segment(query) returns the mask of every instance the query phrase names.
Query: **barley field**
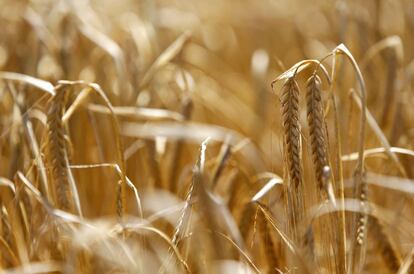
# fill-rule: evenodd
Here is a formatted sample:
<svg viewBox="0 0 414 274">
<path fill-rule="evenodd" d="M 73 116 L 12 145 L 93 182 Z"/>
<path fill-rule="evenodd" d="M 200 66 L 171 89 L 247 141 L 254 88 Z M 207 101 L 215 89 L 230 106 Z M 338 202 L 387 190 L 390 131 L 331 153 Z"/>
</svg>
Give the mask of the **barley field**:
<svg viewBox="0 0 414 274">
<path fill-rule="evenodd" d="M 410 0 L 134 0 L 0 0 L 0 273 L 120 273 L 164 274 L 197 273 L 207 274 L 294 273 L 414 273 L 414 1 Z"/>
</svg>

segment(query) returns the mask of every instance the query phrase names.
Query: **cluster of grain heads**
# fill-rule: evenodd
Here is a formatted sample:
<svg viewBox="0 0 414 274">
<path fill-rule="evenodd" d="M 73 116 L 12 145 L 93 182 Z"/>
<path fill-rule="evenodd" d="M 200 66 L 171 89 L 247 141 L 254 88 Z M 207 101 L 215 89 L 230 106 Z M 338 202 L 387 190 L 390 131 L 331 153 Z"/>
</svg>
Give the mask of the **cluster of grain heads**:
<svg viewBox="0 0 414 274">
<path fill-rule="evenodd" d="M 365 122 L 368 118 L 369 124 L 381 142 L 385 147 L 385 151 L 396 164 L 402 175 L 406 175 L 395 155 L 391 151 L 390 145 L 379 128 L 375 120 L 367 109 L 365 81 L 353 56 L 343 44 L 337 47 L 326 57 L 333 56 L 332 81 L 321 63 L 314 60 L 305 60 L 298 63 L 277 78 L 274 82 L 285 79 L 281 94 L 282 122 L 283 130 L 285 167 L 287 181 L 284 185 L 287 211 L 288 232 L 295 243 L 305 247 L 314 262 L 320 267 L 341 273 L 348 271 L 361 274 L 366 266 L 368 228 L 372 233 L 373 245 L 378 248 L 385 264 L 391 272 L 399 271 L 402 266 L 400 251 L 377 216 L 369 215 L 370 208 L 367 195 L 368 187 L 365 175 Z M 345 215 L 345 200 L 343 179 L 344 173 L 341 155 L 341 135 L 334 93 L 336 73 L 335 62 L 338 55 L 344 55 L 353 67 L 359 86 L 359 95 L 353 94 L 361 111 L 359 127 L 356 158 L 357 163 L 353 171 L 353 190 L 352 197 L 360 202 L 358 208 L 349 220 L 349 226 L 346 230 Z M 300 119 L 299 86 L 296 80 L 297 74 L 311 63 L 317 63 L 317 68 L 309 78 L 306 85 L 306 103 L 307 123 L 309 130 L 309 141 L 312 161 L 311 165 L 316 185 L 308 185 L 309 178 L 305 177 L 302 169 Z M 337 155 L 335 175 L 331 171 L 329 152 L 328 128 L 325 122 L 325 106 L 322 94 L 322 81 L 316 73 L 319 68 L 326 75 L 329 83 L 334 115 L 335 142 Z M 313 230 L 312 223 L 304 233 L 303 225 L 310 216 L 308 211 L 303 208 L 310 200 L 305 195 L 304 186 L 314 188 L 320 208 L 331 205 L 334 209 L 325 219 L 319 220 L 316 224 L 317 234 L 309 233 Z M 346 248 L 346 235 L 350 236 L 350 249 Z M 315 236 L 319 244 L 315 246 L 312 244 Z M 338 197 L 340 202 L 336 203 Z"/>
<path fill-rule="evenodd" d="M 303 225 L 307 217 L 307 213 L 305 209 L 305 204 L 308 199 L 305 194 L 305 185 L 302 167 L 303 166 L 302 159 L 300 116 L 300 93 L 299 86 L 296 80 L 296 73 L 289 77 L 282 86 L 281 97 L 282 115 L 284 135 L 284 155 L 288 180 L 285 186 L 285 191 L 288 225 L 288 229 L 294 242 L 299 246 L 306 247 L 309 254 L 315 254 L 314 245 L 309 245 L 308 241 L 309 237 L 315 237 L 304 231 Z M 329 162 L 327 134 L 324 119 L 324 104 L 322 98 L 321 79 L 314 73 L 307 81 L 306 97 L 307 119 L 309 131 L 312 162 L 316 184 L 314 188 L 320 198 L 321 202 L 327 197 L 335 204 L 335 196 L 332 189 Z M 333 228 L 335 223 L 335 218 L 331 217 L 327 223 L 323 222 L 319 225 L 327 226 L 326 232 L 319 236 L 328 247 L 335 237 Z M 329 257 L 329 248 L 323 248 L 324 256 Z M 312 228 L 306 231 L 312 231 Z"/>
<path fill-rule="evenodd" d="M 310 216 L 304 208 L 304 204 L 309 205 L 313 203 L 309 193 L 316 193 L 316 200 L 323 208 L 328 202 L 335 207 L 339 205 L 335 194 L 339 194 L 341 206 L 344 200 L 342 180 L 343 176 L 342 165 L 340 159 L 341 146 L 338 142 L 340 134 L 338 127 L 337 112 L 333 95 L 334 87 L 330 76 L 335 77 L 335 63 L 333 64 L 332 75 L 329 75 L 325 67 L 320 61 L 312 60 L 303 60 L 293 66 L 277 78 L 273 83 L 283 79 L 287 79 L 282 88 L 282 115 L 284 134 L 284 148 L 285 166 L 289 179 L 289 183 L 285 185 L 287 202 L 286 200 L 288 219 L 296 221 L 301 220 L 303 225 Z M 316 250 L 309 250 L 309 254 L 319 254 L 320 258 L 314 257 L 315 262 L 331 271 L 344 272 L 346 268 L 346 254 L 345 239 L 346 235 L 345 224 L 345 217 L 343 209 L 336 214 L 331 214 L 327 217 L 315 223 L 316 227 L 324 227 L 324 233 L 316 228 L 316 234 L 310 236 L 315 237 L 323 244 L 315 245 Z M 300 119 L 299 86 L 296 81 L 297 75 L 309 65 L 315 65 L 315 69 L 307 81 L 306 86 L 306 104 L 307 124 L 309 135 L 307 142 L 310 147 L 311 161 L 310 166 L 313 179 L 304 176 L 302 169 L 301 145 Z M 328 128 L 325 122 L 325 105 L 322 94 L 322 81 L 316 72 L 321 71 L 327 78 L 330 90 L 333 107 L 336 142 L 338 146 L 335 150 L 339 153 L 336 160 L 337 166 L 336 170 L 339 181 L 335 182 L 333 173 L 330 165 L 329 152 Z M 292 235 L 296 242 L 309 249 L 305 234 L 305 228 L 297 225 L 295 229 L 291 224 L 287 231 L 297 233 Z M 350 60 L 355 61 L 345 46 L 339 45 L 332 53 L 327 55 L 323 60 L 330 56 L 345 52 Z M 301 210 L 295 209 L 291 206 L 294 202 L 301 205 Z M 301 188 L 291 184 L 296 181 L 301 182 Z M 358 74 L 360 82 L 363 77 Z M 361 138 L 359 149 L 363 143 Z M 296 97 L 288 96 L 295 93 Z M 309 233 L 313 228 L 307 228 Z M 317 184 L 308 184 L 313 181 Z M 300 178 L 295 174 L 301 174 Z M 332 251 L 334 256 L 331 256 Z"/>
</svg>

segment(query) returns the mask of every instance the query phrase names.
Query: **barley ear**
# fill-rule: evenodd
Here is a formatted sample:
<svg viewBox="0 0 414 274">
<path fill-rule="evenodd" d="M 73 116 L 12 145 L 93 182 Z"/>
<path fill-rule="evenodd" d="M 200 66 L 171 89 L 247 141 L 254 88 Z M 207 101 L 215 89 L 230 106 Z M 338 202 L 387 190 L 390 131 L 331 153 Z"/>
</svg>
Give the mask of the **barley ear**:
<svg viewBox="0 0 414 274">
<path fill-rule="evenodd" d="M 66 155 L 65 145 L 64 130 L 62 120 L 66 90 L 59 85 L 56 89 L 56 94 L 53 98 L 49 110 L 47 118 L 48 124 L 48 150 L 52 174 L 52 180 L 56 193 L 57 205 L 64 210 L 68 210 L 72 207 L 69 198 L 69 188 L 68 177 L 65 165 L 65 153 Z"/>
<path fill-rule="evenodd" d="M 301 141 L 299 115 L 299 87 L 294 77 L 287 79 L 282 88 L 281 98 L 283 130 L 284 142 L 284 157 L 286 161 L 285 171 L 286 169 L 288 177 L 287 184 L 284 185 L 286 200 L 287 213 L 289 220 L 289 229 L 292 233 L 292 238 L 297 242 L 299 242 L 298 229 L 298 225 L 304 214 L 303 197 L 301 151 Z"/>
<path fill-rule="evenodd" d="M 72 211 L 76 209 L 77 213 L 82 216 L 79 198 L 75 183 L 70 169 L 66 146 L 65 131 L 62 119 L 64 112 L 65 102 L 67 91 L 67 87 L 63 85 L 57 85 L 55 89 L 56 94 L 53 98 L 47 115 L 48 133 L 48 155 L 51 172 L 52 182 L 55 189 L 57 206 L 63 210 Z"/>
<path fill-rule="evenodd" d="M 299 88 L 295 78 L 289 78 L 282 87 L 282 114 L 284 137 L 284 143 L 285 147 L 284 151 L 288 166 L 289 184 L 296 189 L 302 182 L 301 150 L 300 130 L 299 115 Z"/>
<path fill-rule="evenodd" d="M 321 82 L 320 78 L 316 75 L 312 75 L 307 82 L 307 91 L 306 95 L 307 109 L 307 117 L 309 129 L 309 132 L 311 143 L 312 156 L 316 179 L 318 184 L 319 189 L 325 188 L 324 183 L 324 168 L 328 165 L 327 146 L 326 134 L 324 124 L 323 107 L 323 103 L 321 93 Z"/>
</svg>

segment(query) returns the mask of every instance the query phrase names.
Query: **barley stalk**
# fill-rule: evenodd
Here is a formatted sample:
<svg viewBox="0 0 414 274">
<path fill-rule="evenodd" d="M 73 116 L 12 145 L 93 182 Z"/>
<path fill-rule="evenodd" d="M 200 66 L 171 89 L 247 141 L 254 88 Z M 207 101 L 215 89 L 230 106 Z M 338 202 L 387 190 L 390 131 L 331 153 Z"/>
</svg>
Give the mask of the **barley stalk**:
<svg viewBox="0 0 414 274">
<path fill-rule="evenodd" d="M 239 224 L 239 228 L 242 238 L 246 241 L 248 237 L 255 217 L 256 207 L 254 207 L 254 204 L 250 202 L 244 205 L 241 215 L 241 219 Z"/>
</svg>

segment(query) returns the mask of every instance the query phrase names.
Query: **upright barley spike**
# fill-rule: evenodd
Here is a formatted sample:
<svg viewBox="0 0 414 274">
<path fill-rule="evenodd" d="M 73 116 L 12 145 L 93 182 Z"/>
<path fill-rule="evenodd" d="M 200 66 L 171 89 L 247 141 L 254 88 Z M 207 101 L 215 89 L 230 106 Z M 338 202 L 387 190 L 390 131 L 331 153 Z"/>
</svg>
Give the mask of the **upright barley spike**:
<svg viewBox="0 0 414 274">
<path fill-rule="evenodd" d="M 69 196 L 69 186 L 68 177 L 65 160 L 66 149 L 65 148 L 64 127 L 63 129 L 62 119 L 64 108 L 64 101 L 66 89 L 60 86 L 55 88 L 56 94 L 53 98 L 48 114 L 47 121 L 48 119 L 48 150 L 51 167 L 53 184 L 55 188 L 57 197 L 57 203 L 60 208 L 68 211 L 71 207 Z"/>
<path fill-rule="evenodd" d="M 284 136 L 284 155 L 287 165 L 286 167 L 288 175 L 288 183 L 284 186 L 286 198 L 286 207 L 288 218 L 289 231 L 291 231 L 293 240 L 298 243 L 300 242 L 299 230 L 298 226 L 304 214 L 302 180 L 301 149 L 299 114 L 299 88 L 296 80 L 292 77 L 286 81 L 282 88 L 281 100 L 282 110 L 282 116 Z"/>
<path fill-rule="evenodd" d="M 300 139 L 299 109 L 299 88 L 296 80 L 292 77 L 286 81 L 282 88 L 282 113 L 285 148 L 285 155 L 288 165 L 288 172 L 290 181 L 290 185 L 296 188 L 301 184 L 302 178 L 301 156 Z"/>
<path fill-rule="evenodd" d="M 331 182 L 331 170 L 329 166 L 328 146 L 327 137 L 327 130 L 324 121 L 324 106 L 322 98 L 321 81 L 318 75 L 314 74 L 307 80 L 307 91 L 306 95 L 307 113 L 307 118 L 308 122 L 313 164 L 319 195 L 322 200 L 324 199 L 324 191 L 331 201 L 335 206 L 336 202 L 335 196 Z M 344 273 L 346 269 L 346 264 L 344 242 L 340 236 L 343 232 L 342 228 L 338 225 L 338 221 L 341 217 L 339 213 L 337 216 L 329 215 L 329 221 L 324 223 L 325 233 L 324 234 L 326 243 L 332 243 L 336 239 L 339 241 L 333 247 L 338 247 L 337 258 L 335 255 L 335 264 L 338 273 Z M 325 250 L 329 250 L 328 246 Z M 326 254 L 328 255 L 330 251 Z"/>
<path fill-rule="evenodd" d="M 328 165 L 327 148 L 326 135 L 324 129 L 323 104 L 321 94 L 321 82 L 320 78 L 316 75 L 312 75 L 307 82 L 307 92 L 306 96 L 307 106 L 307 116 L 309 128 L 309 132 L 311 141 L 312 156 L 313 162 L 315 169 L 315 173 L 318 186 L 321 190 L 324 186 L 323 173 L 324 167 Z"/>
</svg>

